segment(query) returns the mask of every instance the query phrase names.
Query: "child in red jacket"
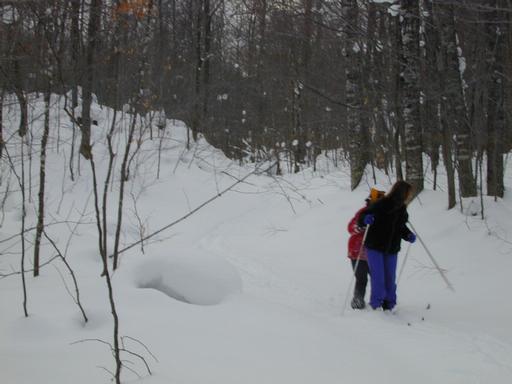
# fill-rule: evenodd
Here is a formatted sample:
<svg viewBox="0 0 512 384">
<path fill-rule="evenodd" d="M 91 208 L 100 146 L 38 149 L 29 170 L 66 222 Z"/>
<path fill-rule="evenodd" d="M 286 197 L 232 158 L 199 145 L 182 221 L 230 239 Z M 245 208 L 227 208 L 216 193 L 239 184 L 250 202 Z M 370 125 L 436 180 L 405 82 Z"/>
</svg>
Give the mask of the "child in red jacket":
<svg viewBox="0 0 512 384">
<path fill-rule="evenodd" d="M 357 211 L 355 215 L 350 221 L 348 225 L 348 231 L 351 235 L 348 242 L 348 257 L 351 261 L 352 266 L 355 277 L 354 295 L 350 306 L 354 309 L 363 309 L 365 306 L 365 296 L 368 279 L 369 270 L 366 252 L 363 246 L 363 241 L 365 229 L 357 225 L 360 213 L 370 204 L 384 196 L 384 192 L 374 187 L 370 190 L 370 195 L 366 200 L 366 206 Z"/>
</svg>

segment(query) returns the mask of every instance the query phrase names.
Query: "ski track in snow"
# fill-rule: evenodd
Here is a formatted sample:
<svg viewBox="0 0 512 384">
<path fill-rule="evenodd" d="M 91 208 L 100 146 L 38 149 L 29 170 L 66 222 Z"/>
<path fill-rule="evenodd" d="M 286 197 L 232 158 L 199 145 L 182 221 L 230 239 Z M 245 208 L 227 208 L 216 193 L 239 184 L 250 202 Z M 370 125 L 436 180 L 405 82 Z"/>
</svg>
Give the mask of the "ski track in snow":
<svg viewBox="0 0 512 384">
<path fill-rule="evenodd" d="M 325 312 L 333 313 L 340 307 L 333 303 L 334 298 L 326 298 L 324 301 L 317 297 L 306 288 L 274 271 L 268 256 L 261 255 L 257 258 L 248 258 L 233 256 L 233 251 L 229 249 L 227 243 L 222 236 L 206 236 L 199 242 L 205 251 L 224 256 L 230 262 L 242 273 L 246 291 L 261 296 L 267 300 L 312 313 Z"/>
<path fill-rule="evenodd" d="M 271 255 L 259 255 L 251 257 L 249 252 L 245 257 L 241 255 L 241 250 L 233 247 L 230 243 L 230 236 L 222 235 L 217 233 L 231 233 L 222 229 L 222 225 L 234 224 L 229 221 L 225 221 L 214 232 L 203 237 L 199 243 L 202 248 L 218 255 L 223 255 L 241 271 L 246 291 L 260 295 L 270 301 L 275 301 L 282 305 L 286 305 L 307 315 L 318 314 L 330 317 L 340 315 L 342 297 L 319 297 L 295 280 L 285 278 L 282 274 L 274 272 Z M 481 361 L 487 367 L 492 366 L 503 372 L 512 373 L 512 366 L 510 358 L 512 351 L 512 346 L 486 334 L 472 335 L 432 322 L 430 313 L 437 310 L 430 308 L 430 303 L 426 303 L 423 307 L 416 307 L 412 309 L 398 307 L 394 313 L 385 313 L 378 311 L 367 310 L 360 312 L 353 312 L 348 308 L 346 318 L 358 322 L 369 323 L 364 325 L 370 328 L 375 326 L 375 321 L 384 322 L 400 332 L 412 332 L 417 335 L 419 344 L 424 340 L 442 337 L 446 344 L 455 346 L 456 353 L 466 351 L 468 355 Z M 460 382 L 455 378 L 459 375 L 461 381 L 471 382 L 471 375 L 465 375 L 463 370 L 454 369 L 453 376 L 454 381 L 446 382 Z M 239 220 L 244 220 L 242 215 L 231 220 L 235 223 Z M 437 272 L 429 274 L 438 279 Z M 423 259 L 424 268 L 430 269 Z M 474 382 L 481 382 L 476 377 Z"/>
</svg>

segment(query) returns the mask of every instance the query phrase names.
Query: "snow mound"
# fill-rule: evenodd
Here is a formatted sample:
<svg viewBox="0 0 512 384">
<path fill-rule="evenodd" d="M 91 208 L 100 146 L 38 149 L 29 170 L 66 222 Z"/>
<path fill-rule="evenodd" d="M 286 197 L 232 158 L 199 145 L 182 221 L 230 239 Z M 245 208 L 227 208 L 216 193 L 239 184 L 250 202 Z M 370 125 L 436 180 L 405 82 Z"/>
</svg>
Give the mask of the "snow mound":
<svg viewBox="0 0 512 384">
<path fill-rule="evenodd" d="M 135 283 L 138 288 L 149 288 L 157 290 L 176 300 L 186 303 L 200 305 L 212 305 L 221 303 L 227 296 L 242 292 L 242 283 L 238 272 L 232 265 L 222 258 L 211 255 L 201 256 L 189 255 L 177 257 L 158 257 L 141 264 L 135 269 Z"/>
</svg>

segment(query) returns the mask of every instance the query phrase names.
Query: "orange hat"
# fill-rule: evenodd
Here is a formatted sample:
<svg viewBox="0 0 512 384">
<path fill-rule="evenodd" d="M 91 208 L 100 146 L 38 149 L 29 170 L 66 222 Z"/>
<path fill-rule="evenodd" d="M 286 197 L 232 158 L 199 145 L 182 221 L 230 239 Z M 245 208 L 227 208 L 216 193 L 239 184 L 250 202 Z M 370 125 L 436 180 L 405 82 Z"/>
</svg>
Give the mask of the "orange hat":
<svg viewBox="0 0 512 384">
<path fill-rule="evenodd" d="M 375 187 L 372 187 L 370 191 L 370 202 L 372 203 L 383 197 L 385 194 L 385 192 L 380 190 Z"/>
</svg>

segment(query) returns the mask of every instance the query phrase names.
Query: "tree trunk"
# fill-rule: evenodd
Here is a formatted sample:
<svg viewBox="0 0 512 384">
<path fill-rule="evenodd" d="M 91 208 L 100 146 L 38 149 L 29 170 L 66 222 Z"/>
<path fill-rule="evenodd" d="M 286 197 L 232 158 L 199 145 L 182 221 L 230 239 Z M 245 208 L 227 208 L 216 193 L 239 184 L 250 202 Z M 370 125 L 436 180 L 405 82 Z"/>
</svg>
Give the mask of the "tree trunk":
<svg viewBox="0 0 512 384">
<path fill-rule="evenodd" d="M 403 121 L 401 108 L 402 84 L 401 77 L 402 65 L 400 61 L 395 59 L 396 57 L 400 57 L 402 50 L 401 25 L 398 17 L 394 17 L 387 15 L 394 31 L 392 38 L 391 36 L 393 51 L 393 58 L 391 62 L 391 76 L 394 88 L 390 92 L 393 96 L 393 107 L 392 112 L 395 116 L 394 121 L 394 131 L 392 135 L 392 143 L 395 161 L 395 169 L 397 180 L 404 180 L 402 165 L 403 161 L 401 141 L 403 138 Z"/>
<path fill-rule="evenodd" d="M 440 1 L 437 6 L 439 18 L 439 24 L 442 38 L 440 39 L 446 71 L 444 84 L 443 101 L 447 106 L 448 111 L 447 116 L 449 124 L 454 126 L 452 129 L 456 135 L 456 149 L 455 154 L 459 181 L 460 193 L 462 197 L 476 196 L 476 185 L 471 163 L 472 159 L 471 137 L 471 133 L 464 95 L 459 59 L 457 39 L 455 25 L 453 5 L 444 3 Z"/>
<path fill-rule="evenodd" d="M 24 313 L 25 317 L 28 317 L 27 302 L 28 302 L 27 289 L 25 275 L 25 268 L 26 246 L 25 232 L 26 224 L 26 208 L 25 173 L 24 150 L 23 152 L 24 145 L 23 140 L 20 140 L 21 148 L 21 178 L 20 185 L 22 200 L 22 209 L 21 230 L 20 234 L 21 240 L 21 272 L 23 291 L 23 305 Z M 11 164 L 13 167 L 14 169 L 14 164 Z"/>
<path fill-rule="evenodd" d="M 303 0 L 303 5 L 304 17 L 302 34 L 300 67 L 299 68 L 299 91 L 302 93 L 299 101 L 300 105 L 301 122 L 300 131 L 298 135 L 299 141 L 299 145 L 302 155 L 301 161 L 304 161 L 305 157 L 309 163 L 312 159 L 312 156 L 308 156 L 310 145 L 308 148 L 308 143 L 311 144 L 313 130 L 310 129 L 310 124 L 308 119 L 311 119 L 311 108 L 309 98 L 307 94 L 302 91 L 305 85 L 310 85 L 310 70 L 312 51 L 313 17 L 312 9 L 313 7 L 313 0 Z"/>
<path fill-rule="evenodd" d="M 266 112 L 265 108 L 267 95 L 266 94 L 266 89 L 265 78 L 263 75 L 264 56 L 266 51 L 266 30 L 267 26 L 266 22 L 267 14 L 267 0 L 256 0 L 257 36 L 257 51 L 255 59 L 255 74 L 257 93 L 256 127 L 261 130 L 263 134 L 265 134 L 266 122 Z M 279 152 L 278 150 L 277 156 L 279 156 Z M 278 168 L 280 171 L 279 164 L 278 164 Z"/>
<path fill-rule="evenodd" d="M 446 51 L 439 42 L 441 40 L 439 31 L 441 27 L 435 23 L 436 30 L 434 35 L 428 36 L 433 39 L 435 50 L 434 50 L 437 67 L 436 77 L 438 82 L 435 86 L 433 96 L 437 107 L 436 111 L 436 115 L 438 115 L 441 126 L 442 136 L 442 148 L 443 160 L 447 175 L 448 201 L 448 209 L 453 208 L 456 204 L 455 173 L 455 169 L 453 159 L 453 133 L 450 114 L 451 110 L 446 102 L 441 102 L 442 94 L 446 81 L 449 70 L 445 67 L 449 64 L 445 57 Z M 433 21 L 439 21 L 437 18 Z"/>
<path fill-rule="evenodd" d="M 358 26 L 359 12 L 358 5 L 356 0 L 351 0 L 346 3 L 344 13 L 349 21 L 346 27 L 345 33 L 346 39 L 345 51 L 346 59 L 346 101 L 348 106 L 347 111 L 347 120 L 349 136 L 350 156 L 351 188 L 353 190 L 358 186 L 364 174 L 365 168 L 368 162 L 368 141 L 361 123 L 361 115 L 362 111 L 361 98 L 362 87 L 361 86 L 360 65 L 361 64 L 360 53 L 361 48 L 357 40 L 354 26 Z"/>
<path fill-rule="evenodd" d="M 78 105 L 78 91 L 77 89 L 80 82 L 80 56 L 81 58 L 80 43 L 81 40 L 80 35 L 79 25 L 80 13 L 80 6 L 81 0 L 70 0 L 71 6 L 71 65 L 73 69 L 72 90 L 72 108 L 75 109 Z"/>
<path fill-rule="evenodd" d="M 95 69 L 95 57 L 97 42 L 97 32 L 100 28 L 101 0 L 91 0 L 88 27 L 88 42 L 85 69 L 85 78 L 82 87 L 82 106 L 81 127 L 82 135 L 80 148 L 80 152 L 85 159 L 92 159 L 91 134 L 91 118 L 90 114 L 92 101 L 92 91 Z"/>
<path fill-rule="evenodd" d="M 488 4 L 490 8 L 495 10 L 489 13 L 486 28 L 489 39 L 489 48 L 488 58 L 491 76 L 489 87 L 487 123 L 487 194 L 490 196 L 503 197 L 504 193 L 504 185 L 503 138 L 505 122 L 504 109 L 504 83 L 506 79 L 503 77 L 504 65 L 503 66 L 504 59 L 503 54 L 505 49 L 504 38 L 506 34 L 503 30 L 505 26 L 497 23 L 499 17 L 498 4 L 497 0 L 491 0 Z"/>
<path fill-rule="evenodd" d="M 45 191 L 46 169 L 46 149 L 48 140 L 50 124 L 50 101 L 51 95 L 50 90 L 45 92 L 45 103 L 44 126 L 43 136 L 41 141 L 40 164 L 40 177 L 38 199 L 38 217 L 36 229 L 36 234 L 34 248 L 34 259 L 33 276 L 39 276 L 40 250 L 41 238 L 44 230 L 45 204 Z"/>
<path fill-rule="evenodd" d="M 205 125 L 207 118 L 208 120 L 210 91 L 210 82 L 211 58 L 212 54 L 211 50 L 212 40 L 212 13 L 210 0 L 204 0 L 203 9 L 203 17 L 204 39 L 204 49 L 202 61 L 202 110 L 203 130 L 207 129 Z"/>
<path fill-rule="evenodd" d="M 19 126 L 18 133 L 20 137 L 24 137 L 28 130 L 28 105 L 23 86 L 22 76 L 19 61 L 16 57 L 14 60 L 14 72 L 16 84 L 15 85 L 15 93 L 19 103 L 20 109 L 20 122 Z"/>
<path fill-rule="evenodd" d="M 401 0 L 401 6 L 403 51 L 402 56 L 403 67 L 402 72 L 403 92 L 402 107 L 404 123 L 406 167 L 406 179 L 414 188 L 416 193 L 422 192 L 424 186 L 423 173 L 422 148 L 422 136 L 419 111 L 420 102 L 419 81 L 419 72 L 420 68 L 419 63 L 419 2 L 415 0 Z"/>
<path fill-rule="evenodd" d="M 0 91 L 0 158 L 2 157 L 5 144 L 3 137 L 3 97 L 4 93 L 2 88 Z M 1 184 L 1 180 L 0 182 Z"/>
<path fill-rule="evenodd" d="M 423 107 L 423 122 L 424 132 L 426 140 L 425 144 L 431 161 L 431 167 L 433 174 L 433 190 L 437 190 L 437 169 L 439 162 L 439 154 L 442 138 L 439 116 L 439 101 L 440 87 L 438 82 L 431 80 L 439 77 L 437 65 L 439 44 L 438 33 L 436 29 L 434 17 L 432 0 L 425 0 L 425 13 L 424 32 L 425 48 L 423 53 L 424 67 L 422 82 L 422 86 L 425 97 Z"/>
<path fill-rule="evenodd" d="M 191 128 L 194 142 L 197 138 L 198 132 L 202 130 L 202 108 L 200 107 L 201 101 L 201 93 L 202 77 L 201 72 L 203 69 L 203 63 L 202 30 L 203 22 L 202 24 L 203 17 L 202 0 L 194 0 L 193 14 L 195 19 L 193 25 L 195 28 L 194 32 L 195 54 L 194 83 L 194 89 L 193 104 L 191 120 Z M 187 148 L 188 146 L 188 138 L 187 140 Z"/>
<path fill-rule="evenodd" d="M 453 208 L 456 204 L 455 178 L 453 161 L 452 156 L 452 140 L 453 134 L 450 128 L 445 119 L 442 119 L 441 124 L 442 124 L 443 140 L 442 150 L 443 154 L 443 159 L 445 166 L 447 175 L 448 193 L 448 209 Z M 440 111 L 441 115 L 444 116 L 446 115 L 446 111 Z"/>
<path fill-rule="evenodd" d="M 133 113 L 133 118 L 128 135 L 124 154 L 120 172 L 120 188 L 118 202 L 118 207 L 116 229 L 114 242 L 113 263 L 113 270 L 117 269 L 118 265 L 119 245 L 120 241 L 120 237 L 122 225 L 123 211 L 124 194 L 124 190 L 128 176 L 128 161 L 130 153 L 131 146 L 133 139 L 136 124 L 137 114 Z"/>
</svg>

